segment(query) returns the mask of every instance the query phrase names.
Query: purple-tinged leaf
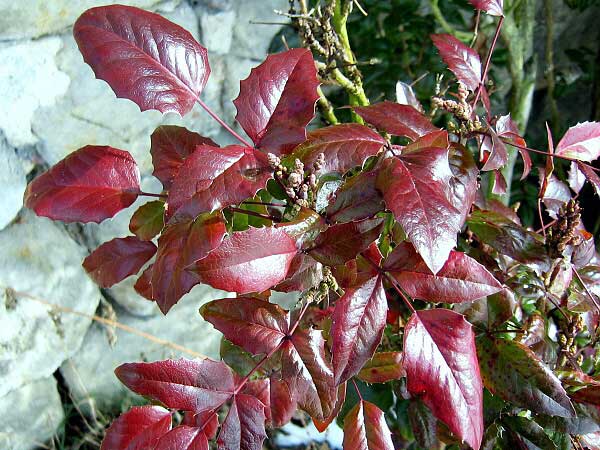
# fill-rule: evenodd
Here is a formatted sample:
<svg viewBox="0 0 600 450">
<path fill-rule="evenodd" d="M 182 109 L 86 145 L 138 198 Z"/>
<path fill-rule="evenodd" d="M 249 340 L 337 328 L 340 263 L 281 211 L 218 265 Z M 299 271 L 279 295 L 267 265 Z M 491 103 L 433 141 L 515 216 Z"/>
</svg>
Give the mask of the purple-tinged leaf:
<svg viewBox="0 0 600 450">
<path fill-rule="evenodd" d="M 150 151 L 154 168 L 153 175 L 160 180 L 165 190 L 170 190 L 172 183 L 185 159 L 191 155 L 199 145 L 206 145 L 214 147 L 219 147 L 210 138 L 204 137 L 183 127 L 171 125 L 164 125 L 157 128 L 151 135 L 151 147 Z"/>
<path fill-rule="evenodd" d="M 478 356 L 481 362 L 481 373 L 486 387 L 494 394 L 518 406 L 524 407 L 538 413 L 562 417 L 575 417 L 575 412 L 567 394 L 556 376 L 528 347 L 516 341 L 483 336 L 477 339 Z"/>
<path fill-rule="evenodd" d="M 413 140 L 432 132 L 438 131 L 438 128 L 433 125 L 430 120 L 419 111 L 412 106 L 400 104 L 388 101 L 383 102 L 363 107 L 353 106 L 354 111 L 368 123 L 374 126 L 381 131 L 385 131 L 396 136 L 405 136 Z"/>
<path fill-rule="evenodd" d="M 450 166 L 453 176 L 450 181 L 450 201 L 453 205 L 457 205 L 462 217 L 458 220 L 459 227 L 462 227 L 471 210 L 471 208 L 477 197 L 479 171 L 472 154 L 469 149 L 454 142 L 450 147 L 448 156 Z"/>
<path fill-rule="evenodd" d="M 579 193 L 583 187 L 587 178 L 579 168 L 579 164 L 573 160 L 570 165 L 568 173 L 568 182 L 569 186 L 575 193 Z"/>
<path fill-rule="evenodd" d="M 501 291 L 502 286 L 485 267 L 464 253 L 452 251 L 447 261 L 437 274 L 433 275 L 421 257 L 415 251 L 413 246 L 407 242 L 403 242 L 396 247 L 386 260 L 384 267 L 399 283 L 402 288 L 412 297 L 434 302 L 455 303 L 473 301 Z"/>
<path fill-rule="evenodd" d="M 346 393 L 347 383 L 345 382 L 338 386 L 337 391 L 337 397 L 335 406 L 332 411 L 330 415 L 322 421 L 312 418 L 313 423 L 316 429 L 322 434 L 337 417 L 339 413 L 345 402 L 346 397 Z"/>
<path fill-rule="evenodd" d="M 219 425 L 219 418 L 217 412 L 213 411 L 205 411 L 197 414 L 192 412 L 186 411 L 183 418 L 181 425 L 197 428 L 200 428 L 206 436 L 208 440 L 212 440 L 216 436 Z"/>
<path fill-rule="evenodd" d="M 379 134 L 365 126 L 358 124 L 342 124 L 319 129 L 308 133 L 307 140 L 296 148 L 292 156 L 299 159 L 308 167 L 315 163 L 320 153 L 324 154 L 324 163 L 321 168 L 321 173 L 337 172 L 344 173 L 356 166 L 361 166 L 368 157 L 377 154 L 386 142 Z"/>
<path fill-rule="evenodd" d="M 437 148 L 448 148 L 450 143 L 449 138 L 448 132 L 445 130 L 439 130 L 432 132 L 425 135 L 416 140 L 405 147 L 401 148 L 401 152 L 408 153 L 416 151 L 422 149 L 434 147 Z"/>
<path fill-rule="evenodd" d="M 394 450 L 394 447 L 391 436 L 391 432 L 385 420 L 384 413 L 375 405 L 367 401 L 361 400 L 349 411 L 344 420 L 344 435 L 343 446 L 344 450 Z"/>
<path fill-rule="evenodd" d="M 268 56 L 264 62 L 252 70 L 248 78 L 240 82 L 240 94 L 234 102 L 237 109 L 237 120 L 258 148 L 276 154 L 286 154 L 293 150 L 296 145 L 304 141 L 306 137 L 305 128 L 314 117 L 315 103 L 318 98 L 317 88 L 319 84 L 314 60 L 310 51 L 306 49 L 292 49 L 285 52 Z"/>
<path fill-rule="evenodd" d="M 200 312 L 204 319 L 212 324 L 215 328 L 223 333 L 224 337 L 234 344 L 255 355 L 260 354 L 266 354 L 277 348 L 288 333 L 288 313 L 276 304 L 250 297 L 240 297 L 215 300 L 207 303 L 201 307 Z"/>
<path fill-rule="evenodd" d="M 179 359 L 159 361 L 148 363 L 127 363 L 121 365 L 114 371 L 120 381 L 132 391 L 159 401 L 169 408 L 195 412 L 201 412 L 218 408 L 228 400 L 233 394 L 235 387 L 233 375 L 229 367 L 222 362 L 214 361 L 208 359 L 200 360 Z"/>
<path fill-rule="evenodd" d="M 135 291 L 140 295 L 148 300 L 152 301 L 154 300 L 152 291 L 152 287 L 151 283 L 153 272 L 153 264 L 150 264 L 142 273 L 138 278 L 134 286 Z"/>
<path fill-rule="evenodd" d="M 495 125 L 497 135 L 506 142 L 512 143 L 518 146 L 517 148 L 522 157 L 524 166 L 521 180 L 524 180 L 530 172 L 532 167 L 532 162 L 528 151 L 519 147 L 526 147 L 526 142 L 520 134 L 517 124 L 511 118 L 510 114 L 499 117 Z"/>
<path fill-rule="evenodd" d="M 262 446 L 263 442 L 266 437 L 265 424 L 265 406 L 256 398 L 252 396 L 243 394 L 238 394 L 233 396 L 233 401 L 217 438 L 217 448 L 220 450 L 262 450 Z"/>
<path fill-rule="evenodd" d="M 548 213 L 551 218 L 556 219 L 559 211 L 562 206 L 571 199 L 571 193 L 568 186 L 563 182 L 559 180 L 554 174 L 547 178 L 547 183 L 544 195 L 542 199 Z M 540 173 L 542 177 L 544 175 Z M 543 178 L 542 178 L 541 182 L 543 182 Z"/>
<path fill-rule="evenodd" d="M 336 385 L 346 381 L 358 373 L 367 361 L 371 359 L 379 344 L 386 324 L 387 310 L 387 300 L 381 275 L 369 280 L 360 287 L 346 290 L 343 296 L 336 302 L 332 320 L 331 334 L 332 342 L 333 365 Z"/>
<path fill-rule="evenodd" d="M 475 8 L 486 12 L 490 15 L 497 16 L 504 16 L 503 9 L 503 0 L 468 0 Z"/>
<path fill-rule="evenodd" d="M 507 191 L 507 182 L 503 174 L 500 170 L 493 170 L 493 180 L 492 193 L 495 195 L 505 195 Z"/>
<path fill-rule="evenodd" d="M 577 160 L 590 162 L 596 159 L 600 156 L 600 123 L 596 122 L 584 122 L 570 128 L 559 142 L 555 151 L 556 156 L 560 156 L 572 158 Z"/>
<path fill-rule="evenodd" d="M 403 365 L 407 375 L 407 389 L 413 395 L 418 396 L 437 418 L 447 424 L 451 431 L 475 449 L 479 449 L 483 435 L 483 389 L 476 352 L 474 336 L 471 325 L 460 314 L 444 309 L 434 309 L 414 312 L 405 328 L 404 341 Z"/>
<path fill-rule="evenodd" d="M 396 219 L 401 225 L 408 237 L 433 273 L 437 273 L 444 264 L 457 239 L 464 213 L 458 210 L 449 200 L 449 186 L 452 175 L 448 161 L 448 150 L 441 148 L 423 148 L 416 150 L 402 153 L 400 158 L 388 158 L 383 163 L 377 179 L 377 187 L 383 194 L 387 207 L 393 212 Z"/>
<path fill-rule="evenodd" d="M 160 438 L 168 432 L 171 428 L 171 413 L 167 410 L 159 406 L 138 406 L 131 409 L 114 420 L 107 430 L 100 449 L 103 450 L 142 450 L 154 447 Z"/>
<path fill-rule="evenodd" d="M 297 403 L 294 394 L 290 389 L 290 387 L 287 381 L 272 376 L 270 379 L 270 398 L 269 402 L 271 422 L 272 426 L 276 428 L 281 427 L 290 421 L 297 409 Z"/>
<path fill-rule="evenodd" d="M 373 170 L 374 171 L 362 172 L 346 181 L 347 182 L 338 189 L 326 210 L 326 214 L 330 222 L 335 223 L 342 223 L 360 220 L 372 217 L 379 212 L 384 210 L 385 206 L 382 195 L 376 187 L 377 171 Z"/>
<path fill-rule="evenodd" d="M 367 383 L 387 383 L 387 382 L 400 379 L 406 375 L 402 366 L 402 352 L 382 352 L 380 353 L 375 353 L 372 359 L 367 362 L 362 368 L 357 375 L 357 378 Z"/>
<path fill-rule="evenodd" d="M 162 312 L 166 314 L 173 305 L 201 281 L 198 275 L 188 270 L 197 261 L 205 257 L 222 243 L 226 233 L 225 222 L 221 213 L 214 213 L 201 215 L 194 220 L 180 222 L 166 227 L 158 242 L 158 251 L 151 279 L 152 297 L 157 303 Z"/>
<path fill-rule="evenodd" d="M 73 32 L 76 41 L 86 63 L 90 65 L 97 77 L 107 82 L 119 98 L 126 98 L 135 102 L 142 111 L 153 109 L 163 112 L 175 112 L 183 115 L 190 111 L 205 86 L 210 73 L 206 49 L 199 44 L 188 31 L 158 15 L 141 9 L 122 5 L 113 5 L 88 9 L 76 21 Z"/>
<path fill-rule="evenodd" d="M 157 248 L 152 242 L 142 241 L 136 237 L 131 236 L 123 238 L 116 238 L 101 245 L 86 258 L 83 263 L 83 267 L 93 280 L 101 287 L 107 288 L 138 272 L 143 266 L 156 252 Z"/>
<path fill-rule="evenodd" d="M 312 248 L 308 250 L 311 257 L 325 265 L 332 266 L 344 264 L 348 261 L 355 258 L 357 254 L 367 249 L 379 236 L 383 228 L 383 219 L 379 218 L 369 219 L 358 222 L 351 222 L 332 226 L 318 236 Z"/>
<path fill-rule="evenodd" d="M 188 426 L 184 425 L 180 425 L 170 431 L 161 438 L 156 445 L 156 447 L 152 447 L 153 450 L 209 450 L 208 438 L 201 428 Z"/>
<path fill-rule="evenodd" d="M 292 260 L 298 252 L 295 241 L 283 231 L 277 228 L 251 228 L 245 231 L 234 233 L 206 257 L 198 261 L 190 270 L 197 274 L 202 282 L 210 285 L 215 288 L 243 294 L 254 292 L 262 292 L 274 286 L 286 277 Z"/>
<path fill-rule="evenodd" d="M 411 85 L 408 84 L 401 81 L 396 82 L 396 102 L 403 105 L 409 105 L 415 108 L 418 112 L 423 112 L 423 108 L 421 104 L 418 100 Z"/>
<path fill-rule="evenodd" d="M 299 327 L 295 331 L 291 338 L 282 344 L 282 378 L 288 383 L 289 387 L 300 407 L 312 417 L 318 420 L 322 420 L 330 415 L 335 406 L 336 398 L 336 389 L 333 377 L 333 372 L 325 352 L 325 343 L 321 330 L 309 329 L 305 330 Z"/>
<path fill-rule="evenodd" d="M 505 166 L 508 160 L 508 153 L 505 144 L 495 132 L 490 129 L 489 131 L 491 138 L 486 136 L 483 141 L 482 145 L 482 149 L 490 153 L 482 168 L 482 171 L 498 170 Z"/>
<path fill-rule="evenodd" d="M 138 209 L 133 215 L 129 224 L 129 230 L 139 238 L 139 239 L 148 241 L 151 240 L 160 233 L 164 226 L 164 202 L 159 200 L 146 203 L 138 208 Z"/>
<path fill-rule="evenodd" d="M 72 153 L 31 182 L 28 186 L 24 196 L 24 204 L 38 215 L 65 222 L 100 222 L 115 215 L 116 213 L 129 206 L 136 200 L 140 189 L 140 176 L 138 167 L 131 155 L 125 151 L 106 146 L 86 146 Z"/>
<path fill-rule="evenodd" d="M 198 147 L 194 153 L 185 160 L 172 184 L 167 203 L 167 221 L 174 217 L 176 221 L 195 217 L 204 212 L 211 212 L 231 205 L 237 204 L 250 197 L 265 186 L 268 180 L 273 174 L 265 155 L 250 148 L 235 145 L 219 148 L 204 145 Z"/>
<path fill-rule="evenodd" d="M 476 90 L 482 82 L 482 69 L 480 57 L 476 51 L 464 44 L 452 35 L 446 34 L 437 34 L 431 36 L 434 44 L 437 48 L 443 60 L 459 81 L 472 91 Z"/>
</svg>

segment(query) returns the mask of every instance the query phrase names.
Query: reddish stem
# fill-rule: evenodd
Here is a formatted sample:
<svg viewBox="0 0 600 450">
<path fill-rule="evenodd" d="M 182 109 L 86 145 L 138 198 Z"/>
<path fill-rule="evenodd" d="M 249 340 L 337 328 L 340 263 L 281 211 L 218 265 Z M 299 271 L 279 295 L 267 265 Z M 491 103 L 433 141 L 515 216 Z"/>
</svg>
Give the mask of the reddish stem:
<svg viewBox="0 0 600 450">
<path fill-rule="evenodd" d="M 572 270 L 576 277 L 583 287 L 586 293 L 592 301 L 599 312 L 600 310 L 600 306 L 597 301 L 593 294 L 589 290 L 587 286 L 576 269 L 574 268 L 576 267 L 572 267 Z"/>
<path fill-rule="evenodd" d="M 477 90 L 475 98 L 473 102 L 472 107 L 473 111 L 474 111 L 481 94 L 481 90 L 485 82 L 489 68 L 491 60 L 492 55 L 496 45 L 504 19 L 504 16 L 501 16 L 498 22 L 494 36 L 488 53 L 486 59 L 484 66 L 481 82 Z"/>
<path fill-rule="evenodd" d="M 229 126 L 215 113 L 198 97 L 197 101 L 200 106 L 215 120 L 225 129 L 241 143 L 248 147 L 253 148 L 253 145 L 251 144 L 242 137 Z"/>
<path fill-rule="evenodd" d="M 281 222 L 279 219 L 269 215 L 267 215 L 252 211 L 234 207 L 229 207 L 228 209 L 233 212 L 237 212 L 243 214 L 260 218 L 274 222 L 278 222 L 277 223 Z"/>
<path fill-rule="evenodd" d="M 142 191 L 139 191 L 138 194 L 139 195 L 151 197 L 162 198 L 166 198 L 168 197 L 167 194 L 162 194 L 150 193 Z"/>
<path fill-rule="evenodd" d="M 362 395 L 359 390 L 357 385 L 354 379 L 352 379 L 352 381 L 358 396 L 361 402 L 363 402 L 364 401 Z"/>
<path fill-rule="evenodd" d="M 286 204 L 276 203 L 267 202 L 253 201 L 244 201 L 243 204 L 258 205 L 266 206 L 281 207 L 286 207 Z"/>
<path fill-rule="evenodd" d="M 250 371 L 239 383 L 236 387 L 234 391 L 233 395 L 237 395 L 248 381 L 253 374 L 262 367 L 262 366 L 275 352 L 279 350 L 284 341 L 283 338 L 279 344 L 267 353 Z"/>
</svg>

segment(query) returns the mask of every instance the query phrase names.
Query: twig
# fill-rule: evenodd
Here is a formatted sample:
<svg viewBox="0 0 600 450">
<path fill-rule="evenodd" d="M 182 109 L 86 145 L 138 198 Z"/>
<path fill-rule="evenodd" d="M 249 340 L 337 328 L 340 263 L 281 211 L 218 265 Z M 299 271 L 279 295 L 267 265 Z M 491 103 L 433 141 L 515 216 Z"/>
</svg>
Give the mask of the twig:
<svg viewBox="0 0 600 450">
<path fill-rule="evenodd" d="M 574 266 L 573 268 L 572 266 L 572 270 L 576 277 L 583 287 L 586 293 L 592 301 L 599 312 L 600 310 L 600 306 L 597 300 L 593 294 L 589 290 L 587 286 Z"/>
<path fill-rule="evenodd" d="M 243 138 L 228 125 L 215 113 L 198 97 L 197 101 L 200 106 L 216 121 L 234 137 L 240 142 L 244 145 L 251 148 L 254 146 Z"/>
<path fill-rule="evenodd" d="M 148 192 L 141 191 L 137 194 L 139 195 L 151 197 L 162 198 L 160 199 L 166 198 L 169 196 L 165 194 L 148 193 Z"/>
<path fill-rule="evenodd" d="M 480 97 L 482 88 L 484 88 L 484 86 L 488 71 L 490 66 L 492 54 L 493 54 L 502 26 L 504 22 L 504 16 L 501 16 L 498 22 L 494 36 L 490 47 L 488 52 L 484 66 L 482 75 L 481 82 L 477 90 L 475 98 L 472 105 L 473 113 L 475 110 L 475 108 Z"/>
<path fill-rule="evenodd" d="M 27 293 L 13 290 L 4 286 L 4 289 L 10 289 L 11 293 L 20 298 L 24 298 L 44 305 L 54 310 L 80 316 L 100 323 L 118 328 L 130 333 L 140 336 L 148 340 L 173 349 L 180 352 L 189 354 L 194 357 L 205 359 L 209 357 L 200 353 L 177 344 L 160 338 L 153 335 L 121 323 L 117 321 L 104 318 L 96 315 L 92 315 L 63 306 L 55 304 Z"/>
<path fill-rule="evenodd" d="M 281 220 L 272 216 L 259 213 L 254 211 L 233 207 L 228 207 L 229 210 L 233 212 L 237 212 L 243 214 L 260 218 L 274 222 L 281 222 Z"/>
</svg>

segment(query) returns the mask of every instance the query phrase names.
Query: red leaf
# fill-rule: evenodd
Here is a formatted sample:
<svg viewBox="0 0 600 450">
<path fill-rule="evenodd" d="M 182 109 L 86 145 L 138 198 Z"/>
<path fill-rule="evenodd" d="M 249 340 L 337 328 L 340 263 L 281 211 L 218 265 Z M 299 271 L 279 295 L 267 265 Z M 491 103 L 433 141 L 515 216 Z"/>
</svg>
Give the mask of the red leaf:
<svg viewBox="0 0 600 450">
<path fill-rule="evenodd" d="M 189 112 L 205 86 L 210 72 L 206 49 L 196 42 L 191 34 L 179 26 L 158 15 L 141 9 L 120 5 L 114 5 L 89 9 L 81 15 L 75 24 L 73 33 L 84 59 L 92 68 L 97 77 L 106 81 L 119 98 L 126 98 L 135 102 L 142 111 L 153 109 L 163 112 L 175 112 L 183 115 Z"/>
<path fill-rule="evenodd" d="M 406 375 L 402 366 L 402 353 L 398 352 L 382 352 L 380 353 L 376 353 L 371 360 L 366 363 L 357 375 L 359 379 L 367 383 L 386 383 L 390 381 L 400 379 Z"/>
<path fill-rule="evenodd" d="M 337 417 L 339 413 L 345 402 L 346 396 L 346 391 L 347 383 L 344 382 L 338 386 L 336 403 L 334 408 L 330 415 L 322 421 L 312 418 L 314 424 L 316 429 L 322 434 Z"/>
<path fill-rule="evenodd" d="M 140 239 L 148 241 L 151 240 L 160 233 L 164 226 L 164 202 L 159 200 L 146 203 L 138 208 L 131 218 L 128 229 Z"/>
<path fill-rule="evenodd" d="M 368 249 L 357 256 L 356 259 L 349 261 L 343 265 L 331 267 L 332 272 L 338 283 L 344 289 L 358 287 L 365 283 L 370 279 L 378 275 L 378 271 L 373 265 L 373 263 L 377 265 L 381 262 L 382 256 L 376 243 L 377 242 L 373 242 Z"/>
<path fill-rule="evenodd" d="M 208 438 L 207 437 L 201 428 L 182 425 L 175 428 L 166 434 L 161 438 L 153 449 L 154 450 L 209 450 Z"/>
<path fill-rule="evenodd" d="M 138 278 L 134 286 L 135 291 L 140 295 L 148 300 L 153 301 L 154 299 L 153 297 L 151 281 L 153 273 L 153 263 L 146 268 Z"/>
<path fill-rule="evenodd" d="M 302 292 L 317 285 L 321 280 L 323 276 L 322 265 L 309 256 L 304 253 L 298 253 L 293 259 L 287 274 L 284 280 L 272 289 L 281 292 L 291 292 L 298 291 Z"/>
<path fill-rule="evenodd" d="M 217 412 L 213 411 L 206 411 L 197 414 L 187 411 L 184 415 L 181 425 L 184 425 L 201 429 L 206 436 L 208 440 L 213 439 L 216 435 L 219 425 L 219 418 Z"/>
<path fill-rule="evenodd" d="M 530 172 L 532 167 L 532 161 L 528 151 L 519 147 L 526 147 L 526 141 L 520 136 L 517 124 L 511 118 L 510 114 L 499 117 L 495 126 L 497 135 L 506 141 L 518 145 L 517 149 L 521 155 L 524 167 L 521 179 L 522 180 L 526 178 Z"/>
<path fill-rule="evenodd" d="M 470 91 L 475 91 L 481 83 L 482 70 L 480 58 L 477 52 L 464 44 L 453 36 L 448 34 L 437 34 L 431 36 L 434 44 L 437 48 L 443 60 L 459 81 L 463 83 Z"/>
<path fill-rule="evenodd" d="M 369 219 L 358 222 L 350 222 L 345 224 L 335 225 L 329 228 L 318 236 L 313 247 L 309 251 L 310 256 L 325 265 L 331 266 L 343 264 L 350 260 L 355 258 L 357 254 L 367 249 L 372 242 L 376 240 L 379 236 L 383 227 L 383 220 L 379 218 L 374 219 Z"/>
<path fill-rule="evenodd" d="M 400 158 L 390 158 L 384 161 L 377 180 L 377 186 L 383 193 L 387 207 L 391 210 L 413 244 L 433 273 L 437 273 L 444 264 L 456 242 L 456 236 L 460 229 L 464 215 L 449 200 L 449 186 L 452 175 L 448 162 L 448 150 L 440 148 L 424 148 L 409 152 L 403 152 Z"/>
<path fill-rule="evenodd" d="M 433 275 L 422 259 L 415 251 L 413 246 L 408 241 L 398 245 L 386 260 L 384 267 L 400 284 L 403 289 L 412 297 L 434 302 L 457 303 L 471 301 L 491 295 L 502 290 L 502 286 L 485 267 L 464 253 L 452 251 L 447 261 L 437 274 Z"/>
<path fill-rule="evenodd" d="M 453 177 L 450 181 L 450 203 L 458 207 L 461 214 L 460 220 L 458 220 L 458 226 L 461 228 L 470 212 L 471 208 L 477 197 L 479 171 L 470 150 L 463 146 L 457 143 L 453 143 L 450 147 L 448 156 L 450 167 Z"/>
<path fill-rule="evenodd" d="M 151 135 L 151 147 L 150 151 L 154 168 L 153 175 L 161 181 L 164 189 L 170 190 L 172 183 L 185 159 L 191 155 L 199 145 L 205 145 L 219 147 L 210 138 L 204 137 L 183 127 L 171 125 L 164 125 L 157 128 Z"/>
<path fill-rule="evenodd" d="M 490 15 L 497 16 L 503 16 L 503 0 L 468 0 L 475 8 L 486 12 Z"/>
<path fill-rule="evenodd" d="M 347 289 L 343 296 L 336 302 L 332 320 L 331 334 L 332 342 L 333 364 L 336 384 L 342 383 L 357 374 L 366 362 L 371 359 L 379 344 L 386 324 L 387 310 L 387 300 L 381 277 L 381 275 L 371 279 L 361 286 L 353 289 Z"/>
<path fill-rule="evenodd" d="M 288 153 L 298 144 L 304 141 L 306 137 L 305 128 L 314 116 L 315 103 L 318 98 L 317 87 L 319 83 L 316 74 L 316 68 L 311 52 L 306 49 L 294 49 L 268 56 L 264 62 L 252 70 L 248 78 L 240 82 L 240 94 L 234 102 L 237 109 L 237 120 L 257 147 L 276 154 Z"/>
<path fill-rule="evenodd" d="M 577 167 L 583 174 L 593 187 L 597 195 L 600 196 L 600 177 L 590 166 L 577 162 Z"/>
<path fill-rule="evenodd" d="M 385 101 L 368 106 L 362 107 L 353 107 L 354 111 L 368 123 L 374 126 L 378 129 L 389 133 L 396 136 L 405 136 L 413 140 L 431 132 L 435 132 L 439 129 L 433 125 L 430 120 L 419 111 L 412 106 L 408 105 L 404 105 L 388 101 Z"/>
<path fill-rule="evenodd" d="M 564 135 L 556 147 L 555 154 L 558 156 L 563 156 L 589 162 L 597 159 L 600 155 L 600 123 L 596 122 L 584 122 L 570 128 Z"/>
<path fill-rule="evenodd" d="M 143 406 L 139 407 L 133 407 L 128 411 L 116 418 L 107 430 L 101 446 L 101 450 L 141 450 L 150 448 L 154 448 L 158 440 L 171 429 L 171 413 L 167 410 L 159 406 Z"/>
<path fill-rule="evenodd" d="M 156 246 L 151 242 L 139 240 L 137 237 L 130 236 L 123 238 L 116 238 L 101 245 L 84 260 L 83 267 L 93 280 L 101 287 L 107 288 L 138 272 L 142 267 L 156 252 Z"/>
<path fill-rule="evenodd" d="M 335 405 L 336 397 L 336 390 L 333 378 L 333 373 L 325 353 L 325 342 L 320 330 L 297 328 L 291 338 L 282 344 L 282 377 L 289 384 L 289 388 L 301 408 L 314 418 L 322 420 L 330 415 Z"/>
<path fill-rule="evenodd" d="M 391 437 L 391 432 L 385 420 L 384 413 L 375 405 L 367 401 L 361 400 L 350 410 L 344 420 L 344 435 L 343 446 L 344 450 L 394 450 L 394 446 Z"/>
<path fill-rule="evenodd" d="M 285 232 L 277 228 L 251 228 L 245 231 L 234 233 L 206 257 L 200 260 L 190 269 L 197 274 L 202 282 L 210 285 L 215 288 L 244 294 L 252 292 L 261 292 L 272 287 L 284 279 L 289 269 L 292 260 L 297 253 L 296 244 Z"/>
<path fill-rule="evenodd" d="M 220 212 L 210 215 L 204 214 L 193 220 L 178 223 L 168 226 L 158 240 L 158 251 L 151 280 L 152 294 L 162 312 L 166 314 L 174 304 L 193 287 L 201 282 L 199 276 L 187 269 L 196 262 L 203 258 L 220 245 L 226 233 L 225 222 Z"/>
<path fill-rule="evenodd" d="M 431 410 L 436 417 L 446 423 L 450 430 L 476 450 L 480 447 L 483 434 L 483 387 L 479 370 L 473 333 L 471 326 L 462 315 L 443 309 L 418 311 L 413 314 L 405 329 L 403 365 L 407 375 L 407 388 L 411 394 L 419 397 Z"/>
<path fill-rule="evenodd" d="M 220 148 L 203 145 L 197 147 L 196 151 L 185 160 L 173 182 L 168 198 L 167 221 L 174 217 L 178 220 L 189 218 L 195 218 L 199 213 L 210 212 L 238 203 L 252 196 L 259 190 L 265 186 L 267 181 L 272 175 L 272 171 L 264 154 L 249 148 L 237 145 Z"/>
<path fill-rule="evenodd" d="M 493 130 L 489 129 L 489 132 L 492 138 L 485 137 L 481 148 L 490 153 L 482 168 L 483 171 L 497 170 L 505 166 L 508 160 L 508 153 L 505 144 Z"/>
<path fill-rule="evenodd" d="M 223 423 L 217 439 L 217 448 L 220 450 L 261 450 L 263 441 L 266 437 L 265 424 L 265 407 L 257 398 L 244 394 L 238 394 L 233 396 L 233 401 L 226 417 Z"/>
<path fill-rule="evenodd" d="M 206 359 L 202 360 L 198 359 L 194 360 L 178 359 L 180 360 L 167 360 L 148 363 L 127 363 L 121 365 L 114 371 L 120 381 L 131 390 L 139 394 L 152 398 L 161 402 L 169 408 L 195 412 L 199 412 L 216 409 L 226 402 L 232 395 L 235 388 L 233 376 L 228 366 L 223 363 Z"/>
<path fill-rule="evenodd" d="M 138 195 L 140 187 L 140 177 L 139 170 L 134 160 L 128 152 L 105 146 L 85 146 L 71 154 L 34 180 L 28 185 L 24 198 L 25 206 L 34 210 L 37 215 L 67 222 L 98 222 L 111 217 L 134 202 Z"/>
<path fill-rule="evenodd" d="M 272 426 L 276 428 L 281 427 L 290 421 L 297 409 L 297 404 L 294 393 L 290 390 L 290 386 L 286 380 L 278 379 L 273 376 L 270 379 L 270 399 L 269 403 L 271 420 Z"/>
<path fill-rule="evenodd" d="M 378 172 L 374 171 L 362 172 L 346 181 L 346 183 L 336 192 L 334 197 L 327 208 L 326 213 L 330 222 L 339 223 L 361 220 L 372 217 L 385 208 L 382 195 L 377 188 L 375 184 Z"/>
<path fill-rule="evenodd" d="M 325 157 L 321 170 L 322 173 L 335 172 L 344 173 L 355 166 L 361 166 L 368 157 L 377 154 L 386 142 L 380 135 L 365 126 L 357 124 L 342 124 L 319 129 L 308 133 L 307 140 L 294 149 L 293 156 L 302 160 L 306 167 L 312 166 L 321 152 Z"/>
<path fill-rule="evenodd" d="M 255 355 L 262 353 L 266 354 L 277 348 L 288 333 L 288 313 L 276 304 L 250 297 L 241 297 L 237 298 L 228 298 L 211 301 L 201 307 L 200 312 L 204 319 L 211 323 L 218 330 L 222 332 L 226 339 Z"/>
</svg>

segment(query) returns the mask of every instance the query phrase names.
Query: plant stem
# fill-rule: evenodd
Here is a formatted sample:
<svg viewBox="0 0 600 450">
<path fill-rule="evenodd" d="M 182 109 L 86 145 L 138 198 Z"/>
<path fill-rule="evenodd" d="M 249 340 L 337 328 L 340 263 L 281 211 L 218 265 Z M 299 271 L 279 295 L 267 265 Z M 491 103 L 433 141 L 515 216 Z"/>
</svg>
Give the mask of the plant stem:
<svg viewBox="0 0 600 450">
<path fill-rule="evenodd" d="M 475 108 L 480 97 L 482 88 L 485 89 L 484 87 L 491 61 L 491 58 L 498 40 L 502 26 L 504 22 L 504 16 L 500 16 L 493 39 L 487 55 L 482 74 L 481 83 L 478 88 L 476 94 L 475 98 L 472 105 L 473 111 L 475 111 Z"/>
<path fill-rule="evenodd" d="M 274 217 L 269 215 L 265 215 L 254 211 L 233 207 L 227 207 L 230 211 L 248 215 L 279 223 L 281 221 L 280 220 Z"/>
<path fill-rule="evenodd" d="M 150 193 L 142 191 L 141 191 L 137 194 L 143 196 L 154 197 L 163 199 L 168 197 L 168 195 L 166 194 L 162 194 Z"/>
<path fill-rule="evenodd" d="M 558 130 L 559 124 L 559 114 L 556 100 L 554 96 L 555 87 L 554 70 L 554 59 L 553 42 L 554 38 L 553 5 L 552 0 L 544 0 L 544 6 L 546 22 L 546 40 L 545 57 L 546 69 L 545 73 L 547 85 L 547 95 L 551 113 L 551 121 L 553 129 Z"/>
<path fill-rule="evenodd" d="M 470 33 L 455 30 L 446 20 L 442 12 L 439 7 L 438 0 L 430 0 L 429 3 L 433 14 L 435 18 L 443 29 L 448 33 L 463 41 L 468 41 L 472 37 Z"/>
<path fill-rule="evenodd" d="M 239 382 L 234 391 L 233 395 L 237 395 L 255 372 L 259 370 L 262 366 L 275 352 L 279 350 L 282 345 L 285 341 L 282 339 L 277 346 L 272 349 L 253 367 L 243 379 Z"/>
<path fill-rule="evenodd" d="M 318 96 L 319 94 L 318 105 L 323 119 L 330 125 L 335 125 L 339 123 L 339 121 L 336 116 L 332 105 L 323 92 L 320 86 L 317 88 Z"/>
<path fill-rule="evenodd" d="M 287 204 L 273 203 L 268 202 L 252 201 L 245 201 L 241 204 L 259 205 L 266 206 L 281 207 L 285 207 L 286 205 Z"/>
<path fill-rule="evenodd" d="M 572 267 L 572 270 L 576 277 L 583 287 L 585 291 L 588 296 L 592 301 L 596 308 L 600 311 L 600 306 L 598 302 L 594 296 L 589 290 L 587 286 L 581 277 L 579 273 L 575 268 L 576 267 Z"/>
<path fill-rule="evenodd" d="M 197 101 L 200 106 L 215 120 L 234 137 L 242 144 L 253 149 L 253 145 L 248 142 L 231 128 L 199 98 L 198 97 Z"/>
</svg>

